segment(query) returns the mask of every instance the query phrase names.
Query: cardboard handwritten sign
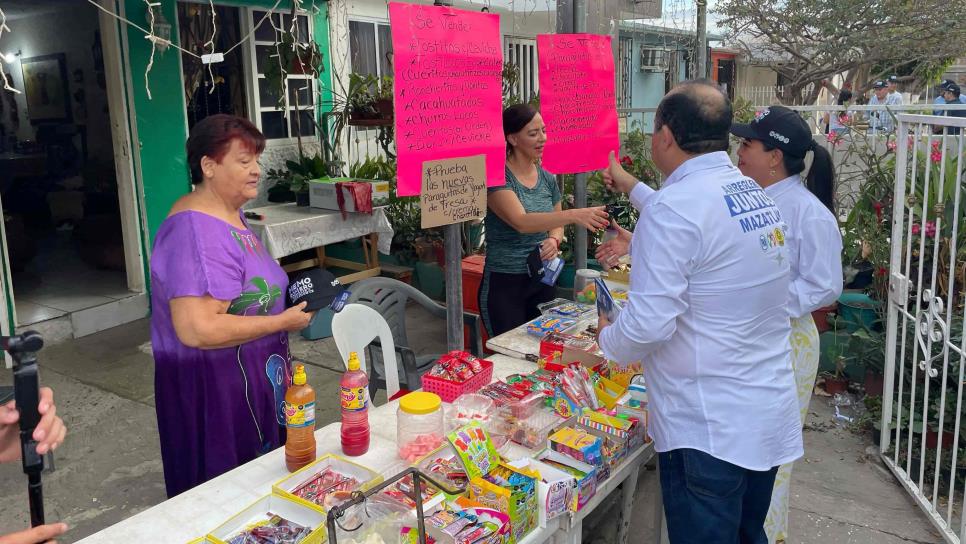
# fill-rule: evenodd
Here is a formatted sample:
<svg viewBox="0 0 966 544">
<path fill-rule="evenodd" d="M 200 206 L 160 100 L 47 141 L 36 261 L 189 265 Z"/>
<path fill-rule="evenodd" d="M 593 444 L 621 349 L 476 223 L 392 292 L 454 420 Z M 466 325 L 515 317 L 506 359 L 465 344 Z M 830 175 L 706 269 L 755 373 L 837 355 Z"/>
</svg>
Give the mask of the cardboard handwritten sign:
<svg viewBox="0 0 966 544">
<path fill-rule="evenodd" d="M 436 6 L 398 3 L 392 2 L 389 7 L 394 55 L 395 132 L 397 147 L 398 196 L 419 195 L 422 180 L 421 167 L 427 161 L 482 154 L 486 156 L 486 180 L 491 185 L 504 185 L 505 144 L 502 132 L 502 51 L 498 15 Z"/>
<path fill-rule="evenodd" d="M 615 70 L 610 36 L 587 34 L 555 34 L 537 36 L 541 106 L 541 114 L 546 125 L 547 139 L 543 156 L 543 167 L 555 174 L 587 172 L 608 167 L 608 152 L 619 150 L 619 141 L 615 86 Z"/>
<path fill-rule="evenodd" d="M 482 217 L 486 210 L 486 158 L 483 154 L 475 156 L 424 162 L 422 168 L 421 217 L 421 229 L 429 228 L 461 222 Z"/>
</svg>

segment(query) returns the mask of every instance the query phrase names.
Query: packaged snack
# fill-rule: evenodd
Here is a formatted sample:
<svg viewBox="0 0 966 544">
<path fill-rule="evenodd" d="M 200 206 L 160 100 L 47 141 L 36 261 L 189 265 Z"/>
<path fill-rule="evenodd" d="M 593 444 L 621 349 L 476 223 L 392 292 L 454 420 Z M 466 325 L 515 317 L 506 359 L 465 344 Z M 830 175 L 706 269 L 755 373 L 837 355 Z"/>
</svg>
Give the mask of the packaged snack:
<svg viewBox="0 0 966 544">
<path fill-rule="evenodd" d="M 228 544 L 297 544 L 311 533 L 311 529 L 285 519 L 278 515 L 268 512 L 264 520 L 255 522 L 248 526 L 239 533 L 228 540 Z"/>
<path fill-rule="evenodd" d="M 561 332 L 566 330 L 573 326 L 576 322 L 574 319 L 550 315 L 538 317 L 526 325 L 528 334 L 542 338 L 548 333 L 553 332 Z"/>
<path fill-rule="evenodd" d="M 572 427 L 563 427 L 548 437 L 550 445 L 553 450 L 567 455 L 577 460 L 599 467 L 604 463 L 601 438 L 579 429 Z"/>
</svg>

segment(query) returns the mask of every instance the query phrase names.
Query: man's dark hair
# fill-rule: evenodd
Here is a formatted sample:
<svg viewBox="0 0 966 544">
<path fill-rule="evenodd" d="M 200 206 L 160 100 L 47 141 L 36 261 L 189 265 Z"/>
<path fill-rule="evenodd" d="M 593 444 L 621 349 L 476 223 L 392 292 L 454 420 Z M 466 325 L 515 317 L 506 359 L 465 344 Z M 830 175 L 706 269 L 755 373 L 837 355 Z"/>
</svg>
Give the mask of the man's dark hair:
<svg viewBox="0 0 966 544">
<path fill-rule="evenodd" d="M 696 79 L 684 82 L 677 86 L 674 91 L 663 98 L 658 107 L 655 116 L 655 130 L 660 130 L 664 125 L 668 126 L 677 144 L 683 151 L 693 154 L 701 154 L 719 151 L 727 151 L 729 147 L 729 133 L 733 118 L 732 105 L 725 95 L 714 82 L 707 79 Z"/>
</svg>

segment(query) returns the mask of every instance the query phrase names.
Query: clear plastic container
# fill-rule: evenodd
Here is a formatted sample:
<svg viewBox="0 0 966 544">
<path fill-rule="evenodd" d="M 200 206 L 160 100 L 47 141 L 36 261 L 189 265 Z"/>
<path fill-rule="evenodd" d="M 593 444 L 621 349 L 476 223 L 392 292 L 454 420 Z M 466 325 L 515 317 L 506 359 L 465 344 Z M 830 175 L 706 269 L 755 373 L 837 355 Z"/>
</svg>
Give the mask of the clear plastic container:
<svg viewBox="0 0 966 544">
<path fill-rule="evenodd" d="M 434 393 L 422 392 L 414 392 L 406 395 L 400 399 L 397 415 L 397 443 L 399 457 L 411 463 L 439 447 L 445 438 L 445 434 L 442 405 L 440 397 Z"/>
<path fill-rule="evenodd" d="M 599 271 L 591 269 L 581 269 L 576 271 L 574 283 L 574 300 L 580 303 L 592 304 L 596 303 L 597 294 L 596 291 L 595 280 L 602 277 Z"/>
</svg>

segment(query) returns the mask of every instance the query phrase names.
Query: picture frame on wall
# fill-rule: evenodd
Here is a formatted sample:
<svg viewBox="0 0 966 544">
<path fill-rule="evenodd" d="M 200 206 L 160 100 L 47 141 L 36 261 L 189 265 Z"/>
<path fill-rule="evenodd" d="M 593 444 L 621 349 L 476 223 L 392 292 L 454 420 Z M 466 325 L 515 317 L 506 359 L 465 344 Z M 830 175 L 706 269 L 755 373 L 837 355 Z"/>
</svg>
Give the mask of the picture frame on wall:
<svg viewBox="0 0 966 544">
<path fill-rule="evenodd" d="M 27 113 L 32 124 L 56 122 L 65 122 L 71 120 L 71 102 L 69 92 L 65 57 L 64 53 L 52 54 L 21 59 L 21 65 L 23 76 L 25 97 L 27 105 Z"/>
</svg>

